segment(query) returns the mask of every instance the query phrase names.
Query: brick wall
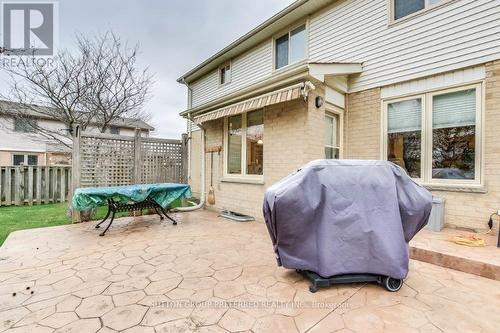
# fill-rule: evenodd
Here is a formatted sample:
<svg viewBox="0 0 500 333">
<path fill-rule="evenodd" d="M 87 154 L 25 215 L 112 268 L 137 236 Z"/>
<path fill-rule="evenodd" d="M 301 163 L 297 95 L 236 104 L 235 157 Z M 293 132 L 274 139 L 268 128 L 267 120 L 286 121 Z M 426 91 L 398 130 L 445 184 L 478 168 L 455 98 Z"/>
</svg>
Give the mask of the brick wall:
<svg viewBox="0 0 500 333">
<path fill-rule="evenodd" d="M 380 88 L 373 89 L 351 94 L 347 98 L 347 111 L 345 115 L 344 142 L 344 159 L 380 159 L 380 132 L 381 128 L 380 122 L 381 117 Z"/>
<path fill-rule="evenodd" d="M 319 94 L 324 94 L 323 87 L 317 87 L 317 91 L 311 92 L 307 102 L 302 99 L 266 107 L 264 114 L 264 184 L 251 184 L 228 182 L 223 180 L 223 152 L 219 154 L 213 152 L 213 184 L 216 200 L 216 205 L 206 207 L 215 210 L 226 209 L 250 215 L 262 221 L 262 210 L 263 196 L 266 188 L 311 160 L 323 157 L 324 153 L 323 139 L 324 113 L 324 107 L 317 109 L 314 105 L 314 98 Z M 220 119 L 205 123 L 207 144 L 207 148 L 216 145 L 223 146 L 224 120 Z M 192 177 L 200 177 L 195 172 L 200 160 L 199 152 L 192 149 Z M 206 153 L 206 174 L 207 194 L 210 184 L 210 153 Z M 201 135 L 194 137 L 193 145 L 201 146 Z M 199 191 L 199 184 L 192 178 L 193 191 Z"/>
<path fill-rule="evenodd" d="M 480 193 L 452 191 L 433 191 L 433 195 L 446 198 L 445 215 L 445 224 L 451 227 L 462 227 L 477 230 L 484 230 L 490 214 L 500 208 L 500 133 L 497 128 L 500 123 L 500 60 L 486 64 L 487 75 L 485 84 L 486 98 L 484 109 L 485 119 L 483 126 L 485 137 L 483 158 L 485 167 L 483 175 L 485 179 L 485 193 Z M 380 88 L 364 91 L 348 95 L 348 107 L 345 118 L 345 153 L 344 157 L 354 159 L 380 159 L 380 149 L 381 113 Z"/>
</svg>

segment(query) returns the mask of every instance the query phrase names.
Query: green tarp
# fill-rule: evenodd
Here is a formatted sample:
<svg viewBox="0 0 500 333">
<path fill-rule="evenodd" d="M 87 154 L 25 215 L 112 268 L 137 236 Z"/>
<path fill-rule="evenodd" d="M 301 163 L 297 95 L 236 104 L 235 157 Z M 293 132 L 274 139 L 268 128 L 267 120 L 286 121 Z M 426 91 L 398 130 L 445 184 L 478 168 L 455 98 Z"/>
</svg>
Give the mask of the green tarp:
<svg viewBox="0 0 500 333">
<path fill-rule="evenodd" d="M 176 200 L 182 198 L 188 198 L 192 196 L 190 186 L 186 184 L 166 183 L 161 183 L 157 184 L 143 184 L 124 186 L 89 188 L 80 188 L 75 191 L 72 201 L 73 207 L 77 210 L 81 211 L 107 205 L 107 200 L 111 199 L 122 202 L 139 202 L 143 201 L 149 196 L 163 208 L 167 208 Z"/>
</svg>

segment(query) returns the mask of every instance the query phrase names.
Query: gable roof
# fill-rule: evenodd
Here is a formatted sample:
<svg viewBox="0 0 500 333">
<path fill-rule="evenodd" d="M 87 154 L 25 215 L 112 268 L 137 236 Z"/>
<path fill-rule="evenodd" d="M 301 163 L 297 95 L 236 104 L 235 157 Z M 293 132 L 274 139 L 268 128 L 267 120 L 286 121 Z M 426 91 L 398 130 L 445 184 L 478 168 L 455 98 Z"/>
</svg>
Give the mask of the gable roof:
<svg viewBox="0 0 500 333">
<path fill-rule="evenodd" d="M 216 68 L 222 63 L 229 60 L 234 57 L 238 56 L 252 47 L 264 41 L 296 21 L 324 7 L 334 0 L 297 0 L 290 5 L 268 19 L 212 56 L 180 77 L 177 82 L 185 84 L 194 81 L 210 71 Z"/>
<path fill-rule="evenodd" d="M 153 127 L 142 120 L 124 117 L 120 117 L 113 120 L 110 124 L 113 126 L 117 127 L 134 129 L 137 128 L 143 130 L 155 131 L 154 127 Z M 10 101 L 0 100 L 0 117 L 2 113 L 7 114 L 14 116 L 23 108 L 23 104 L 15 102 Z M 23 110 L 23 114 L 30 116 L 34 118 L 41 119 L 51 120 L 58 121 L 54 117 L 50 117 L 48 114 L 41 112 L 37 112 L 36 109 L 55 109 L 47 107 L 35 105 L 31 105 L 30 108 L 26 108 Z M 92 124 L 97 124 L 97 122 L 93 122 Z"/>
</svg>

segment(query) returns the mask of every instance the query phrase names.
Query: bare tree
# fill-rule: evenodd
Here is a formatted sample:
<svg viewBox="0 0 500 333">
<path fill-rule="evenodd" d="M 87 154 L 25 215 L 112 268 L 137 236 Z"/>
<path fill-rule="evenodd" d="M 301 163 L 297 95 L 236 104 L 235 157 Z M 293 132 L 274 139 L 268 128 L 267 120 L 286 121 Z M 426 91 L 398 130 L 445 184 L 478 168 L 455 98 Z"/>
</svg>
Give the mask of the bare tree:
<svg viewBox="0 0 500 333">
<path fill-rule="evenodd" d="M 125 116 L 135 119 L 149 120 L 149 115 L 142 111 L 142 106 L 147 98 L 152 80 L 146 69 L 141 71 L 137 70 L 137 60 L 138 44 L 130 49 L 127 44 L 123 44 L 119 38 L 112 33 L 108 33 L 92 40 L 83 37 L 79 39 L 79 44 L 89 54 L 90 66 L 90 72 L 95 74 L 94 83 L 90 88 L 90 94 L 92 98 L 88 99 L 89 104 L 87 107 L 95 111 L 102 133 L 117 118 Z"/>
<path fill-rule="evenodd" d="M 0 113 L 23 119 L 24 126 L 31 127 L 27 135 L 40 135 L 48 140 L 70 147 L 73 127 L 78 124 L 84 131 L 89 125 L 96 126 L 102 133 L 120 119 L 125 118 L 148 120 L 148 114 L 142 110 L 142 106 L 149 96 L 152 78 L 147 69 L 141 71 L 137 69 L 138 44 L 131 48 L 111 32 L 89 38 L 81 35 L 77 36 L 77 51 L 73 53 L 66 50 L 59 53 L 52 62 L 40 61 L 34 56 L 20 62 L 17 67 L 7 69 L 11 77 L 11 85 L 10 94 L 5 98 L 11 102 L 0 103 Z M 65 129 L 48 128 L 32 120 L 36 118 L 54 119 L 63 122 Z"/>
</svg>

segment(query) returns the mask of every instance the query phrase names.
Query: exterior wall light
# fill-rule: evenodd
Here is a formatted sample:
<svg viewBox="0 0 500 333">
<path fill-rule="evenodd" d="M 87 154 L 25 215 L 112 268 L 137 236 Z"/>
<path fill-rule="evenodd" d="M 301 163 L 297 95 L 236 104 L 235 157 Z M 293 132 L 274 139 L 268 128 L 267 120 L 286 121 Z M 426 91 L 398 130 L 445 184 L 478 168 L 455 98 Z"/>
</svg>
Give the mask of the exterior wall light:
<svg viewBox="0 0 500 333">
<path fill-rule="evenodd" d="M 315 104 L 316 108 L 320 108 L 323 104 L 324 102 L 324 98 L 320 96 L 317 96 L 315 99 Z"/>
</svg>

